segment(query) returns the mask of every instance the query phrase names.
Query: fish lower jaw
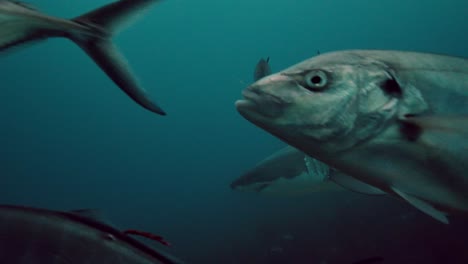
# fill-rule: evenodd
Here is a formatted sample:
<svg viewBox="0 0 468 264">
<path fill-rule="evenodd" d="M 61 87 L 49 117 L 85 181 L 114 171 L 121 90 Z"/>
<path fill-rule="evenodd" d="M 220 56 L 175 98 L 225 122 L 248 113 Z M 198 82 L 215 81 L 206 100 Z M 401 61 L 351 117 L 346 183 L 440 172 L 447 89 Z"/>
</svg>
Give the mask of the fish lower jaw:
<svg viewBox="0 0 468 264">
<path fill-rule="evenodd" d="M 274 119 L 278 117 L 282 114 L 283 110 L 283 104 L 276 99 L 268 95 L 260 95 L 253 92 L 248 91 L 243 93 L 245 99 L 237 100 L 235 103 L 236 108 L 239 113 L 248 119 L 254 121 L 250 119 L 259 120 L 270 120 Z"/>
</svg>

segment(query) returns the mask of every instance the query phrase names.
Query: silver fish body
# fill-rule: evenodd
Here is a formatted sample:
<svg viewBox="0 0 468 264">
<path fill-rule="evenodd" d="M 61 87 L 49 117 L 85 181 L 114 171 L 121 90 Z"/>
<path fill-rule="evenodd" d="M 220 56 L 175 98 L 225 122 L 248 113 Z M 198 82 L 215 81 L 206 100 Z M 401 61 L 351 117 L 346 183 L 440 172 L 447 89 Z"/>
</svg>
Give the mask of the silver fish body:
<svg viewBox="0 0 468 264">
<path fill-rule="evenodd" d="M 352 50 L 322 54 L 262 79 L 248 87 L 243 93 L 245 99 L 236 102 L 237 110 L 248 120 L 293 146 L 358 180 L 404 199 L 442 222 L 447 222 L 446 212 L 468 212 L 468 147 L 466 141 L 468 134 L 468 60 L 463 58 L 424 53 L 396 51 Z"/>
<path fill-rule="evenodd" d="M 98 221 L 72 213 L 47 210 L 43 209 L 17 206 L 0 205 L 0 263 L 19 264 L 28 264 L 32 263 L 43 264 L 66 264 L 77 263 L 100 264 L 177 264 L 182 262 L 171 256 L 149 247 L 110 226 Z"/>
</svg>

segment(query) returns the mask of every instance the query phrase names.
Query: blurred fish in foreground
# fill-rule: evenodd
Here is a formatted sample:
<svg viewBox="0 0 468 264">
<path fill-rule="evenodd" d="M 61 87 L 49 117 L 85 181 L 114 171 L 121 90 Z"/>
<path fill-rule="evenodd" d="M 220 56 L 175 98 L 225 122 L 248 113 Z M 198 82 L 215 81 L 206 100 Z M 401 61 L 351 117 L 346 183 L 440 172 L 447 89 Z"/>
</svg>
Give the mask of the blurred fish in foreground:
<svg viewBox="0 0 468 264">
<path fill-rule="evenodd" d="M 111 41 L 111 37 L 128 22 L 159 1 L 153 0 L 122 0 L 112 3 L 70 20 L 49 16 L 42 13 L 19 1 L 0 0 L 0 52 L 19 45 L 55 37 L 67 38 L 74 42 L 84 50 L 94 61 L 126 94 L 143 107 L 157 114 L 164 115 L 166 114 L 157 104 L 152 101 L 145 90 L 141 88 L 126 62 Z"/>
<path fill-rule="evenodd" d="M 88 210 L 80 210 L 68 212 L 62 212 L 36 208 L 6 205 L 0 205 L 0 263 L 19 264 L 42 263 L 53 264 L 76 263 L 101 264 L 182 264 L 183 262 L 159 250 L 153 249 L 126 234 L 134 234 L 157 240 L 163 243 L 165 242 L 161 237 L 133 230 L 122 232 L 92 217 Z"/>
</svg>

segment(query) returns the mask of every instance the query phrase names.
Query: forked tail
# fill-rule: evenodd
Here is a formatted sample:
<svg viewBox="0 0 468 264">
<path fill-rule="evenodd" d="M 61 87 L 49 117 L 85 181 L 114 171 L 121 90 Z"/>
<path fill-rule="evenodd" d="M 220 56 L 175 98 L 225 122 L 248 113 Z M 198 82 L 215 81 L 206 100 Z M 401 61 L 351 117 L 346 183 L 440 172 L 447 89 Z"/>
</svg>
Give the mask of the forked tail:
<svg viewBox="0 0 468 264">
<path fill-rule="evenodd" d="M 149 96 L 145 90 L 139 86 L 138 82 L 132 73 L 124 58 L 112 43 L 111 38 L 116 32 L 158 1 L 159 0 L 121 0 L 104 6 L 78 17 L 72 20 L 78 23 L 100 28 L 105 32 L 102 36 L 84 35 L 71 35 L 70 38 L 85 51 L 104 72 L 129 96 L 136 102 L 145 108 L 155 113 L 162 115 L 166 114 Z"/>
</svg>

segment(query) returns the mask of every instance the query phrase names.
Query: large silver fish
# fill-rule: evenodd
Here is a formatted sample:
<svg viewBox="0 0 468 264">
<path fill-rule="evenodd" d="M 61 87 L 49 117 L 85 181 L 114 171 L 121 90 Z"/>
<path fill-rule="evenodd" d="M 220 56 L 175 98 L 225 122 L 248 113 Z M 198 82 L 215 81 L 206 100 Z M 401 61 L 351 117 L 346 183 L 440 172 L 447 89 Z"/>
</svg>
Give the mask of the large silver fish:
<svg viewBox="0 0 468 264">
<path fill-rule="evenodd" d="M 123 58 L 112 43 L 111 38 L 122 26 L 151 6 L 160 1 L 154 0 L 122 0 L 112 3 L 70 20 L 46 15 L 18 1 L 0 0 L 0 52 L 22 44 L 54 37 L 62 37 L 70 39 L 83 49 L 106 74 L 130 97 L 136 102 L 145 108 L 157 114 L 165 115 L 164 111 L 154 102 L 150 98 L 145 90 L 140 86 Z"/>
<path fill-rule="evenodd" d="M 322 54 L 277 73 L 266 77 L 249 86 L 243 93 L 245 99 L 236 102 L 237 109 L 246 119 L 309 155 L 370 186 L 404 199 L 424 212 L 447 224 L 449 212 L 467 214 L 468 207 L 468 59 L 434 54 L 398 51 L 352 50 Z"/>
<path fill-rule="evenodd" d="M 338 171 L 292 147 L 288 146 L 264 159 L 253 168 L 248 171 L 232 182 L 230 186 L 232 189 L 245 192 L 253 192 L 271 195 L 296 195 L 307 194 L 313 192 L 343 190 L 338 185 L 353 191 L 366 194 L 375 195 L 383 194 L 383 192 L 345 175 Z M 271 74 L 271 69 L 269 63 L 269 57 L 266 59 L 261 58 L 256 65 L 254 72 L 254 80 L 256 81 Z"/>
<path fill-rule="evenodd" d="M 87 212 L 82 210 L 75 212 L 62 212 L 36 208 L 4 205 L 0 205 L 0 263 L 19 264 L 41 263 L 46 264 L 69 264 L 73 263 L 106 264 L 179 264 L 183 262 L 159 250 L 152 249 L 122 232 L 98 220 L 91 218 Z M 138 233 L 134 231 L 129 233 Z"/>
</svg>

